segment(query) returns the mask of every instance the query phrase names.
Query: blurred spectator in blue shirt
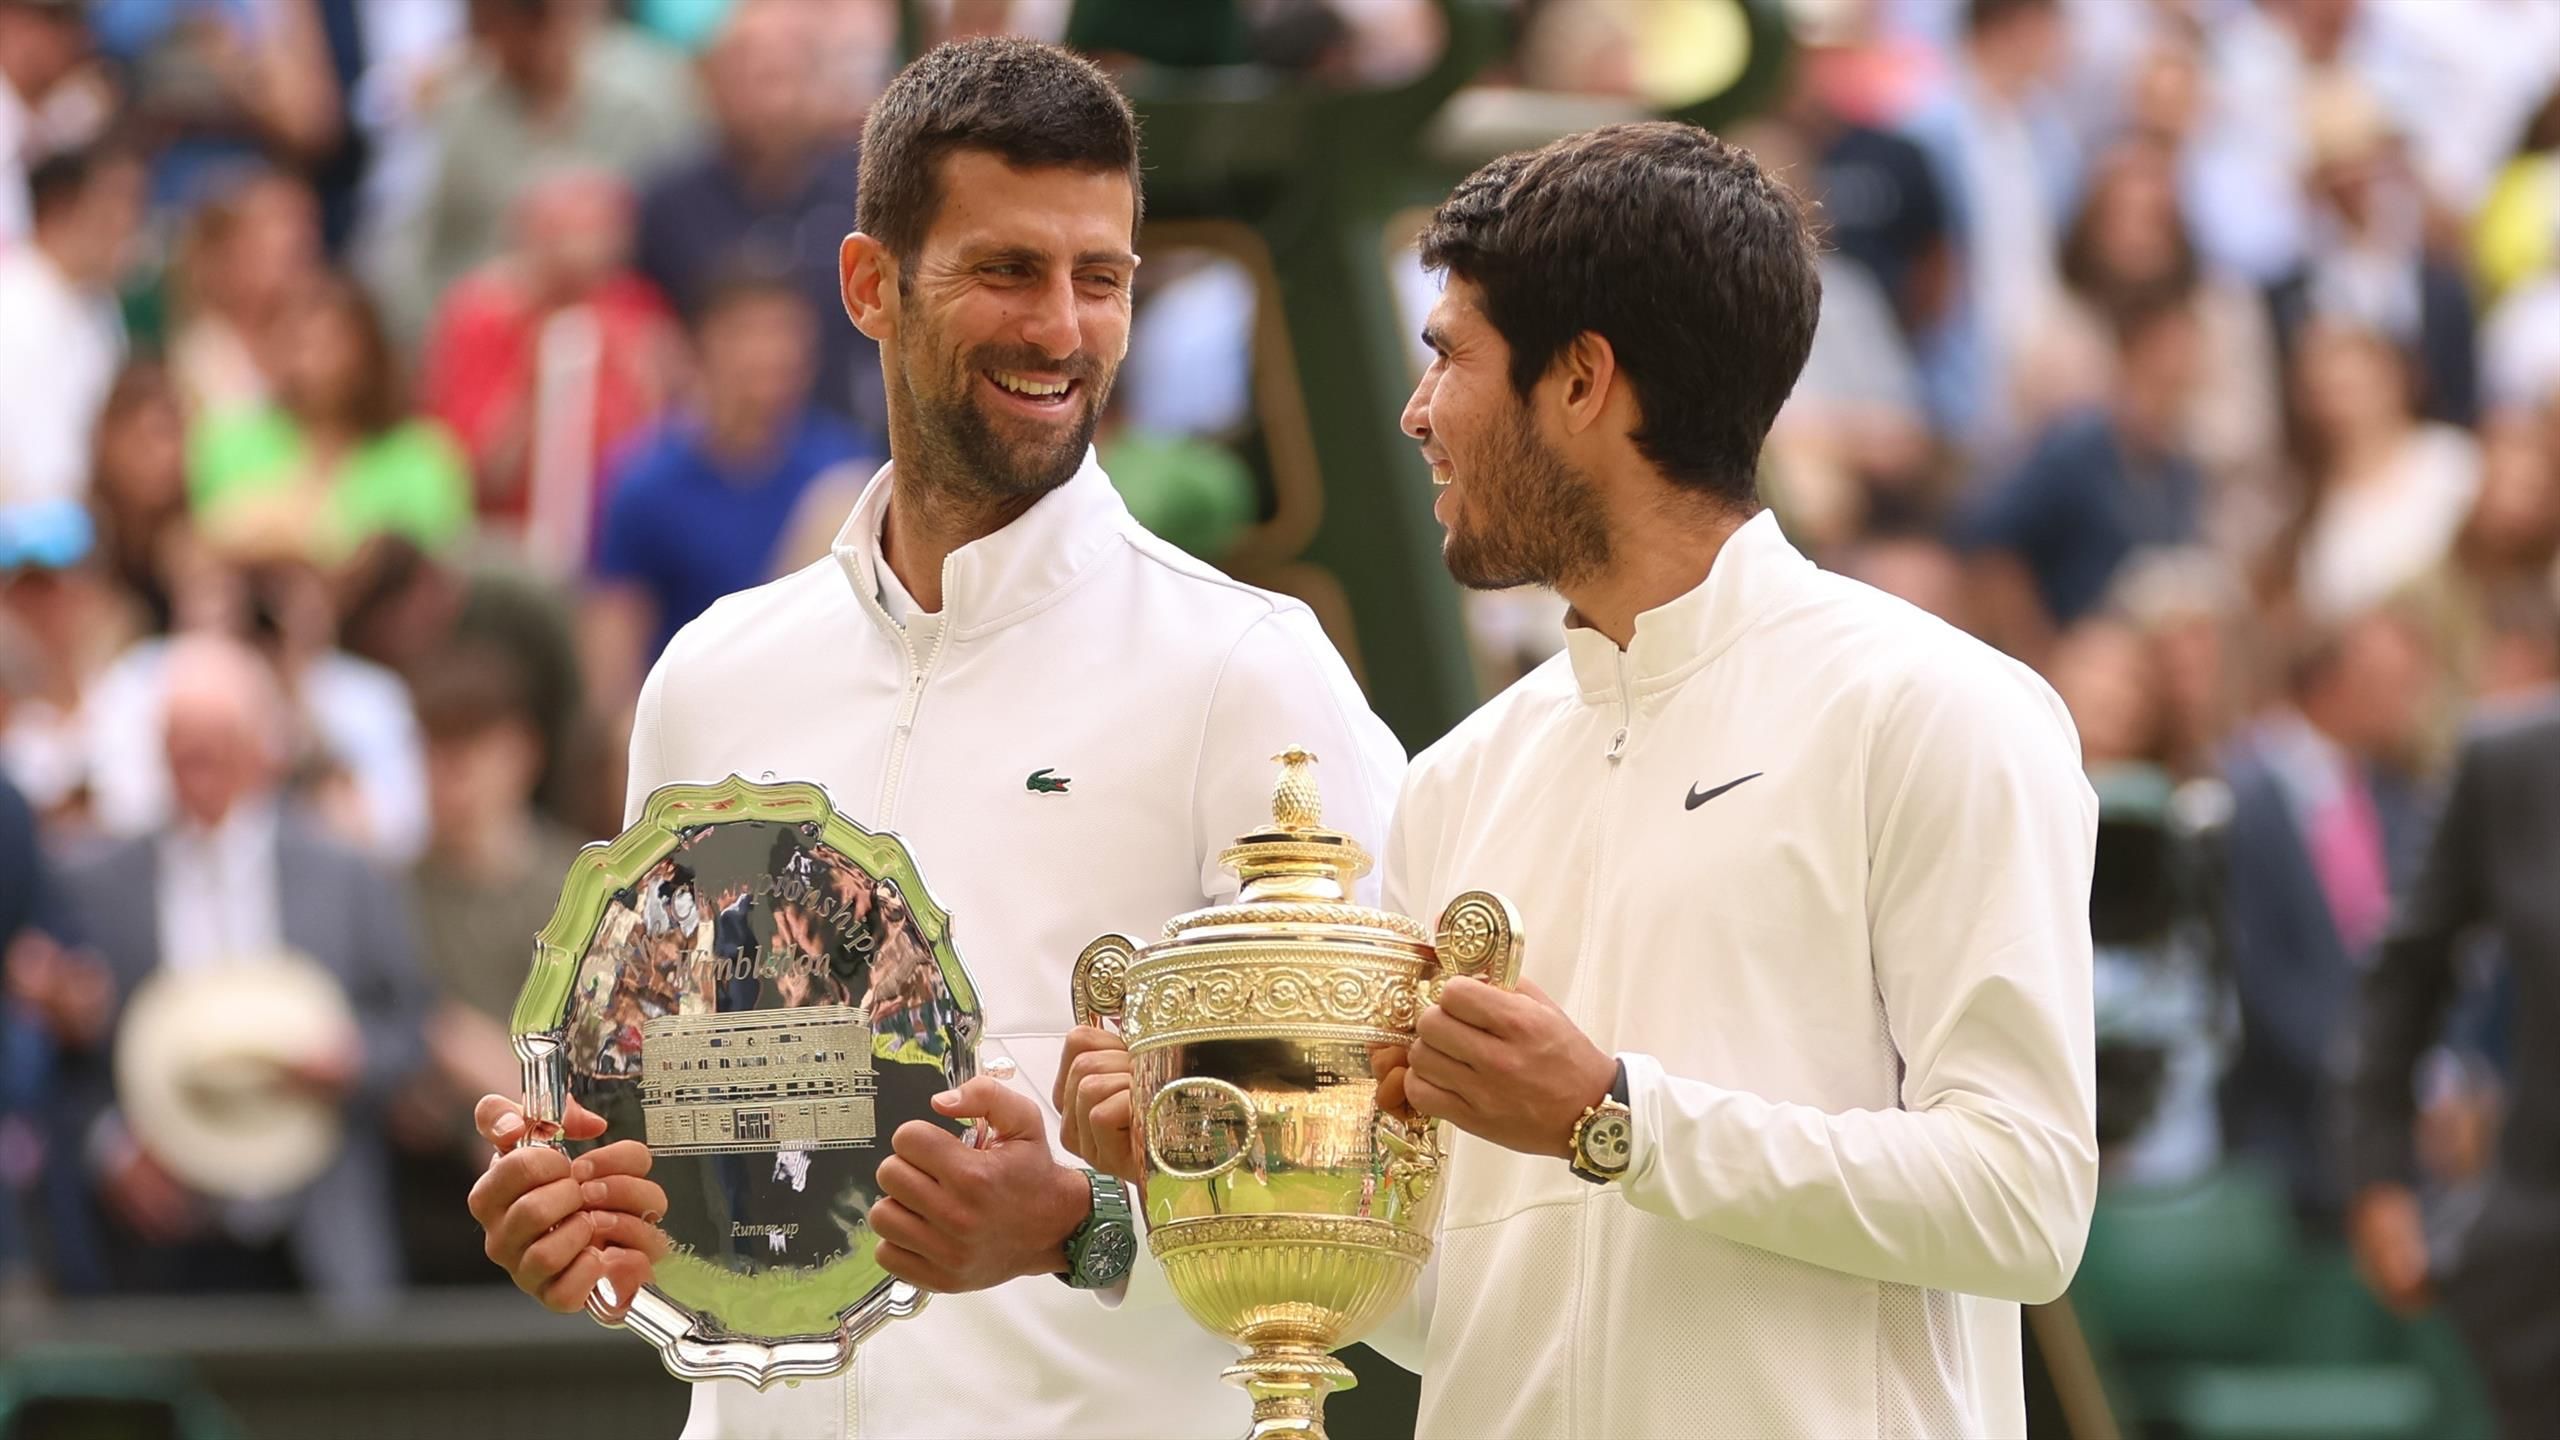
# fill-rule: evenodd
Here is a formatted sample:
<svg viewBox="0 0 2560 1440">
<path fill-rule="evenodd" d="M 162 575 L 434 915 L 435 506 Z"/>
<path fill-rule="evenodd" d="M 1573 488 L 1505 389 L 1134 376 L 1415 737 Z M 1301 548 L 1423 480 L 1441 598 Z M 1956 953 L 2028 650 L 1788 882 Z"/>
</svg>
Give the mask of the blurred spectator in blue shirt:
<svg viewBox="0 0 2560 1440">
<path fill-rule="evenodd" d="M 2199 537 L 2203 485 L 2199 469 L 2182 447 L 2182 429 L 2199 364 L 2200 333 L 2195 311 L 2185 291 L 2169 290 L 2128 302 L 2116 318 L 2117 386 L 2108 404 L 2067 414 L 2042 434 L 2023 467 L 1959 519 L 1958 535 L 1965 548 L 1977 553 L 1986 601 L 1983 619 L 2004 640 L 2037 650 L 2048 626 L 2068 626 L 2097 608 L 2118 570 L 2138 549 L 2186 544 Z"/>
<path fill-rule="evenodd" d="M 594 566 L 598 590 L 590 603 L 588 633 L 596 692 L 626 708 L 647 668 L 675 632 L 722 596 L 774 578 L 777 556 L 811 485 L 830 470 L 867 463 L 877 455 L 848 427 L 812 407 L 809 395 L 818 322 L 795 282 L 744 274 L 724 281 L 703 300 L 694 328 L 702 373 L 697 405 L 638 440 L 611 483 Z"/>
</svg>

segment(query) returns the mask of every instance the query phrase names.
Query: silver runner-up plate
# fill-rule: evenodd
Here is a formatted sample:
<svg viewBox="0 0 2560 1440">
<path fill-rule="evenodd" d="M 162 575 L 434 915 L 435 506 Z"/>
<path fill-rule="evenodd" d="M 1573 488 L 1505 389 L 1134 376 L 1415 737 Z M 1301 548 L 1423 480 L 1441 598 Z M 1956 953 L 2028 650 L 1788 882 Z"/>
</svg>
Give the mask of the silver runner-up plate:
<svg viewBox="0 0 2560 1440">
<path fill-rule="evenodd" d="M 867 1210 L 880 1197 L 875 1174 L 899 1125 L 920 1118 L 958 1132 L 928 1101 L 974 1076 L 983 1009 L 951 940 L 951 917 L 931 898 L 905 845 L 841 816 L 817 785 L 732 779 L 717 784 L 669 786 L 651 795 L 642 818 L 613 841 L 585 847 L 571 869 L 511 1021 L 535 1139 L 577 1154 L 617 1140 L 644 1140 L 654 1156 L 650 1177 L 666 1190 L 665 1253 L 621 1322 L 658 1349 L 669 1372 L 688 1381 L 727 1377 L 764 1386 L 843 1372 L 870 1330 L 921 1309 L 927 1295 L 879 1267 Z M 607 1121 L 601 1138 L 566 1140 L 560 1129 L 570 1098 Z M 610 1324 L 611 1296 L 598 1296 L 589 1310 Z"/>
</svg>

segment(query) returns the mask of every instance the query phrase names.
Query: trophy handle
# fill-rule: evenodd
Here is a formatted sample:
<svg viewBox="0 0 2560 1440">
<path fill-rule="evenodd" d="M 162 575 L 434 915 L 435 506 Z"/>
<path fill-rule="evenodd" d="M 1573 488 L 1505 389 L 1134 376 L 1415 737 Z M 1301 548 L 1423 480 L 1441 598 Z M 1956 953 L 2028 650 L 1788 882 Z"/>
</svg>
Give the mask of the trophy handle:
<svg viewBox="0 0 2560 1440">
<path fill-rule="evenodd" d="M 568 1103 L 565 1046 L 565 1037 L 556 1031 L 511 1036 L 512 1046 L 518 1058 L 524 1088 L 523 1111 L 527 1124 L 527 1142 L 565 1151 L 563 1128 Z"/>
<path fill-rule="evenodd" d="M 1435 934 L 1435 951 L 1441 971 L 1427 982 L 1433 1003 L 1446 979 L 1464 975 L 1508 990 L 1516 986 L 1522 957 L 1522 924 L 1517 910 L 1507 898 L 1494 892 L 1478 890 L 1457 895 L 1442 911 Z"/>
<path fill-rule="evenodd" d="M 1071 1001 L 1075 1023 L 1080 1026 L 1097 1026 L 1121 1022 L 1129 972 L 1136 959 L 1138 947 L 1128 936 L 1114 933 L 1097 938 L 1079 955 L 1071 971 Z"/>
</svg>

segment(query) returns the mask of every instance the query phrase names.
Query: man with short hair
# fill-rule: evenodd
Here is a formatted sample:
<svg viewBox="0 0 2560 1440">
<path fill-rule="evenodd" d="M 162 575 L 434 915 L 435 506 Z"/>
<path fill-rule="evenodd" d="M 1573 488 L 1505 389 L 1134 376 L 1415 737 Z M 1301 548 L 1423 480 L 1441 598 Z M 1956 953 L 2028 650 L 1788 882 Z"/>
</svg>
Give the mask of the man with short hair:
<svg viewBox="0 0 2560 1440">
<path fill-rule="evenodd" d="M 791 521 L 820 477 L 843 470 L 848 492 L 880 459 L 850 427 L 810 403 L 810 385 L 819 320 L 793 282 L 747 270 L 725 278 L 706 291 L 692 323 L 700 369 L 699 404 L 664 420 L 637 441 L 608 486 L 585 621 L 589 667 L 601 696 L 628 698 L 675 633 L 721 597 L 773 579 Z"/>
<path fill-rule="evenodd" d="M 2425 632 L 2409 616 L 2384 608 L 2314 629 L 2289 659 L 2283 700 L 2236 741 L 2223 769 L 2233 806 L 2226 845 L 2226 935 L 2241 1029 L 2239 1052 L 2222 1083 L 2223 1125 L 2229 1151 L 2272 1171 L 2316 1244 L 2332 1243 L 2345 1200 L 2335 1130 L 2340 1060 L 2352 1031 L 2358 979 L 2374 965 L 2390 919 L 2392 897 L 2407 879 L 2425 830 L 2422 792 L 2413 777 L 2438 668 Z"/>
<path fill-rule="evenodd" d="M 114 1223 L 108 1266 L 118 1287 L 138 1291 L 215 1292 L 298 1288 L 336 1307 L 373 1308 L 391 1301 L 403 1283 L 381 1122 L 421 1062 L 421 1018 L 428 1002 L 405 900 L 396 879 L 292 809 L 281 790 L 290 714 L 274 671 L 258 652 L 230 638 L 195 634 L 172 642 L 166 655 L 162 747 L 174 814 L 159 833 L 114 843 L 65 865 L 62 881 L 82 933 L 113 976 L 116 1014 L 78 1071 L 84 1131 L 100 1197 Z M 349 1120 L 344 1144 L 320 1176 L 299 1191 L 271 1201 L 223 1201 L 191 1191 L 122 1120 L 116 1097 L 115 1033 L 137 989 L 154 975 L 293 954 L 330 972 L 358 1022 L 343 1048 L 293 1065 L 293 1079 L 340 1102 Z"/>
<path fill-rule="evenodd" d="M 142 219 L 147 174 L 139 158 L 126 150 L 102 147 L 54 154 L 35 165 L 29 184 L 32 230 L 27 243 L 0 253 L 0 436 L 0 505 L 83 500 L 88 492 L 94 424 L 123 358 L 125 334 L 114 291 Z"/>
<path fill-rule="evenodd" d="M 852 820 L 900 835 L 957 925 L 957 946 L 985 1008 L 981 1058 L 1016 1062 L 1018 1082 L 982 1075 L 938 1107 L 947 1127 L 914 1120 L 896 1130 L 869 1218 L 884 1268 L 939 1295 L 922 1311 L 871 1334 L 845 1377 L 759 1391 L 729 1380 L 696 1387 L 691 1437 L 1215 1436 L 1244 1429 L 1245 1398 L 1217 1378 L 1235 1352 L 1184 1317 L 1147 1261 L 1120 1275 L 1075 1243 L 1119 1182 L 1058 1160 L 1046 1135 L 1070 962 L 1094 933 L 1150 925 L 1234 893 L 1217 857 L 1236 835 L 1269 823 L 1274 755 L 1301 744 L 1322 756 L 1327 820 L 1366 843 L 1377 840 L 1403 757 L 1305 606 L 1230 581 L 1138 527 L 1091 455 L 1091 439 L 1125 351 L 1141 181 L 1134 116 L 1102 72 L 1054 47 L 994 37 L 940 46 L 899 75 L 866 122 L 858 223 L 841 250 L 842 299 L 856 326 L 881 345 L 893 460 L 857 502 L 830 556 L 783 579 L 719 601 L 672 640 L 641 693 L 631 749 L 631 810 L 660 785 L 740 774 L 819 781 Z M 538 1146 L 511 1150 L 474 1189 L 491 1256 L 554 1309 L 577 1309 L 609 1271 L 627 1296 L 651 1238 L 639 1213 L 663 1205 L 636 1141 L 568 1158 Z M 483 1132 L 505 1147 L 525 1133 L 517 1108 L 493 1095 L 482 1102 Z M 993 1144 L 971 1149 L 953 1129 L 986 1118 Z M 1119 1314 L 1106 1316 L 1080 1288 L 1111 1294 L 1126 1283 Z M 880 924 L 898 926 L 894 892 L 877 896 Z M 591 1209 L 579 1186 L 591 1177 L 607 1194 Z"/>
<path fill-rule="evenodd" d="M 75 70 L 88 51 L 90 42 L 85 20 L 85 0 L 0 0 L 0 251 L 16 246 L 26 238 L 31 220 L 27 193 L 29 164 L 39 156 L 40 111 L 57 86 Z"/>
<path fill-rule="evenodd" d="M 1517 992 L 1457 979 L 1421 1017 L 1407 1066 L 1381 1055 L 1380 1102 L 1453 1122 L 1426 1338 L 1396 1326 L 1370 1342 L 1422 1370 L 1420 1433 L 1433 1436 L 2012 1435 L 2025 1431 L 2017 1308 L 2061 1293 L 2084 1245 L 2096 1180 L 2089 900 L 2097 811 L 2065 708 L 2033 673 L 1930 616 L 1810 564 L 1755 495 L 1758 450 L 1808 353 L 1819 299 L 1812 245 L 1795 201 L 1742 151 L 1683 124 L 1613 125 L 1493 162 L 1459 186 L 1423 231 L 1422 258 L 1449 278 L 1424 332 L 1434 357 L 1403 417 L 1432 467 L 1449 571 L 1468 587 L 1551 584 L 1570 602 L 1565 648 L 1414 762 L 1383 859 L 1388 907 L 1421 916 L 1480 886 L 1515 902 L 1529 937 Z M 1118 1056 L 1076 1032 L 1074 1133 L 1089 1141 Z M 1090 1147 L 1125 1166 L 1124 1136 Z"/>
<path fill-rule="evenodd" d="M 2062 1292 L 2083 1246 L 2096 1185 L 2089 892 L 2097 815 L 2067 711 L 2032 672 L 1933 618 L 1810 565 L 1757 503 L 1757 453 L 1807 354 L 1819 298 L 1811 240 L 1793 198 L 1744 153 L 1693 127 L 1662 123 L 1608 127 L 1493 163 L 1457 188 L 1423 233 L 1422 256 L 1449 279 L 1425 332 L 1436 356 L 1404 415 L 1433 470 L 1451 574 L 1472 588 L 1551 584 L 1570 602 L 1566 653 L 1462 724 L 1413 767 L 1384 860 L 1390 906 L 1419 915 L 1478 885 L 1509 894 L 1536 935 L 1518 994 L 1460 982 L 1420 1019 L 1404 1096 L 1457 1128 L 1419 1427 L 1430 1435 L 2015 1434 L 2024 1430 L 2016 1308 Z"/>
<path fill-rule="evenodd" d="M 2111 306 L 2116 378 L 2109 399 L 2062 416 L 2035 439 L 2023 465 L 1968 506 L 1955 527 L 1981 578 L 1990 637 L 2032 660 L 2050 648 L 2054 634 L 2096 613 L 2120 569 L 2141 551 L 2191 545 L 2201 539 L 2206 485 L 2182 431 L 2200 375 L 2202 333 L 2191 288 L 2167 285 Z"/>
</svg>

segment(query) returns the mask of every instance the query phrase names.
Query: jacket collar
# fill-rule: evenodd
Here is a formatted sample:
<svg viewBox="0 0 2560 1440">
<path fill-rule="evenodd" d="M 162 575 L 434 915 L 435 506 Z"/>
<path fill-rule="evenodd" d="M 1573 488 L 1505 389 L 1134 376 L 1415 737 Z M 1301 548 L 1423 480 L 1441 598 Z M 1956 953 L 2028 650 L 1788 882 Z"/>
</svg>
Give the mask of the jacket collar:
<svg viewBox="0 0 2560 1440">
<path fill-rule="evenodd" d="M 1631 642 L 1623 654 L 1609 638 L 1569 612 L 1565 644 L 1581 698 L 1595 703 L 1617 699 L 1622 682 L 1637 696 L 1670 688 L 1716 656 L 1766 614 L 1802 590 L 1817 568 L 1784 537 L 1773 512 L 1765 509 L 1727 536 L 1703 581 L 1688 593 L 1638 616 Z"/>
<path fill-rule="evenodd" d="M 1036 610 L 1067 588 L 1104 552 L 1123 537 L 1134 521 L 1091 449 L 1074 477 L 1036 501 L 1024 514 L 1000 530 L 961 547 L 945 559 L 942 580 L 944 621 L 954 639 L 966 639 L 1001 627 Z M 869 482 L 833 543 L 831 552 L 863 606 L 878 611 L 880 539 L 893 488 L 894 460 Z"/>
</svg>

